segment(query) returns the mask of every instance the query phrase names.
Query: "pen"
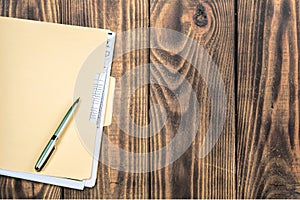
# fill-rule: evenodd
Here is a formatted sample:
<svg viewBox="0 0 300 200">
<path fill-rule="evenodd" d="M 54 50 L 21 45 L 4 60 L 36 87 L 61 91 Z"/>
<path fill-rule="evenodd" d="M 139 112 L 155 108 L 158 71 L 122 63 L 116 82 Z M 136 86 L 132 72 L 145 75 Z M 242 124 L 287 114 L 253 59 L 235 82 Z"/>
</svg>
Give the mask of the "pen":
<svg viewBox="0 0 300 200">
<path fill-rule="evenodd" d="M 63 130 L 67 124 L 75 110 L 79 102 L 80 98 L 78 98 L 73 104 L 68 111 L 64 117 L 60 124 L 44 149 L 37 162 L 35 166 L 35 170 L 39 172 L 39 170 L 40 172 L 49 159 L 55 148 L 55 145 L 57 141 Z"/>
</svg>

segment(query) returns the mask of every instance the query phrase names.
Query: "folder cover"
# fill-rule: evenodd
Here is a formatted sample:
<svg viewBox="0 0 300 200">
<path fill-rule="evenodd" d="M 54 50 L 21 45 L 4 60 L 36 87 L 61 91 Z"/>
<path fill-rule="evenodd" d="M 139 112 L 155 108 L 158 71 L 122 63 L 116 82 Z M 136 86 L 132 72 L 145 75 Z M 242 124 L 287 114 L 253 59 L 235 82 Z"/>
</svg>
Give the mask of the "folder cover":
<svg viewBox="0 0 300 200">
<path fill-rule="evenodd" d="M 109 51 L 113 51 L 114 34 L 106 30 L 48 23 L 17 19 L 0 17 L 0 90 L 1 94 L 0 103 L 0 174 L 80 189 L 85 186 L 93 186 L 95 182 L 98 159 L 100 149 L 103 121 L 110 121 L 112 109 L 106 109 L 108 117 L 104 117 L 104 110 L 99 113 L 100 122 L 94 124 L 90 118 L 94 90 L 93 77 L 104 72 L 107 65 L 106 73 L 110 73 L 110 68 L 112 57 L 112 52 L 109 58 L 105 57 L 108 45 L 110 45 Z M 70 122 L 59 140 L 57 147 L 44 169 L 40 172 L 34 171 L 34 166 L 39 156 L 67 110 L 77 96 L 80 95 L 81 101 L 73 118 Z M 101 102 L 106 106 L 106 104 L 113 105 L 106 102 L 108 94 L 114 89 L 108 86 L 110 82 L 114 86 L 114 78 L 104 84 L 104 91 L 107 91 Z"/>
</svg>

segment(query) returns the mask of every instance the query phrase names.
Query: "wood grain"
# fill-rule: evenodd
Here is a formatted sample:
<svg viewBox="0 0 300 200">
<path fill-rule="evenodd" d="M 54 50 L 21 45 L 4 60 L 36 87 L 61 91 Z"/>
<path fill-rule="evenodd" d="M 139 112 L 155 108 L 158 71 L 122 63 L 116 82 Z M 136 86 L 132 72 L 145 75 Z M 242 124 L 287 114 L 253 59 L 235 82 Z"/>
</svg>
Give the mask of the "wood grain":
<svg viewBox="0 0 300 200">
<path fill-rule="evenodd" d="M 131 29 L 148 26 L 148 3 L 146 0 L 142 1 L 100 0 L 88 0 L 86 1 L 76 0 L 1 0 L 0 11 L 1 16 L 6 16 L 58 23 L 75 25 L 98 28 L 105 28 L 116 32 L 120 32 Z M 0 188 L 1 186 L 0 198 L 148 198 L 148 174 L 136 174 L 115 170 L 99 162 L 97 183 L 95 187 L 91 189 L 86 189 L 83 191 L 79 191 L 42 184 L 38 184 L 26 181 L 4 177 L 0 176 Z M 147 151 L 148 146 L 146 141 L 135 138 L 129 137 L 118 128 L 118 122 L 115 121 L 110 127 L 106 128 L 104 132 L 114 144 L 128 151 L 134 151 L 139 153 Z M 143 50 L 130 53 L 114 61 L 112 68 L 112 76 L 119 78 L 127 71 L 134 67 L 148 62 L 148 50 Z M 140 88 L 131 99 L 131 108 L 139 108 L 131 110 L 131 116 L 126 116 L 121 120 L 134 120 L 141 124 L 147 124 L 148 101 L 148 87 Z M 139 79 L 130 78 L 128 85 L 133 86 L 139 81 L 149 77 L 147 69 L 134 76 Z M 117 92 L 121 93 L 120 98 L 124 97 L 128 88 L 122 88 L 120 84 Z M 147 162 L 140 161 L 139 165 L 147 165 Z M 120 43 L 121 47 L 129 44 Z M 116 108 L 120 107 L 117 101 Z M 135 37 L 144 37 L 142 35 Z"/>
<path fill-rule="evenodd" d="M 148 79 L 149 75 L 148 70 L 144 70 L 137 74 L 133 74 L 123 86 L 118 81 L 123 75 L 138 66 L 148 62 L 149 54 L 147 50 L 141 50 L 128 53 L 115 60 L 112 66 L 112 76 L 117 79 L 114 106 L 114 115 L 122 109 L 128 112 L 120 114 L 123 116 L 117 122 L 114 116 L 113 124 L 107 128 L 104 128 L 104 132 L 112 143 L 117 147 L 133 153 L 142 153 L 148 150 L 147 142 L 138 138 L 129 137 L 126 132 L 120 129 L 119 124 L 129 124 L 129 121 L 135 121 L 141 125 L 147 124 L 148 117 L 148 87 L 140 88 L 130 99 L 126 99 L 129 95 L 130 87 L 133 87 L 144 79 Z M 149 18 L 147 9 L 149 4 L 146 0 L 140 1 L 105 0 L 89 1 L 74 1 L 72 0 L 67 13 L 80 21 L 85 23 L 80 25 L 105 28 L 117 33 L 117 37 L 119 37 L 123 31 L 127 31 L 137 28 L 147 27 Z M 83 191 L 64 189 L 64 198 L 112 198 L 116 199 L 121 198 L 148 198 L 148 174 L 136 174 L 111 168 L 99 162 L 97 183 L 95 187 L 91 189 L 86 189 Z M 130 46 L 137 48 L 142 44 L 134 43 L 134 40 L 123 41 L 118 39 L 114 48 L 121 49 Z M 117 155 L 112 155 L 107 150 L 102 143 L 101 155 L 113 160 L 120 161 L 129 160 L 129 158 L 122 158 Z M 130 101 L 129 107 L 123 108 L 123 101 Z M 149 164 L 146 161 L 139 161 L 141 166 Z M 128 35 L 132 37 L 144 37 L 142 34 L 138 35 Z"/>
<path fill-rule="evenodd" d="M 150 61 L 155 65 L 150 68 L 150 81 L 155 84 L 150 85 L 150 103 L 158 103 L 164 108 L 168 117 L 163 129 L 150 139 L 150 150 L 155 151 L 168 145 L 176 135 L 179 128 L 181 118 L 191 126 L 196 127 L 190 129 L 197 132 L 196 138 L 188 150 L 173 164 L 159 170 L 151 172 L 151 198 L 235 198 L 235 122 L 234 63 L 234 1 L 229 0 L 213 1 L 209 0 L 205 1 L 152 0 L 150 6 L 150 26 L 154 27 L 171 29 L 184 34 L 201 44 L 212 57 L 211 59 L 203 55 L 201 49 L 193 48 L 188 41 L 179 41 L 171 35 L 156 38 L 150 42 L 162 49 L 150 49 Z M 214 61 L 218 67 L 219 73 L 224 83 L 228 99 L 226 121 L 221 135 L 216 145 L 208 155 L 202 159 L 198 158 L 204 135 L 208 129 L 211 112 L 210 107 L 210 95 L 206 84 L 197 70 L 189 63 L 185 59 L 171 53 L 171 51 L 180 52 L 188 48 L 188 55 L 199 61 L 205 63 L 209 66 Z M 191 91 L 186 88 L 181 80 L 177 78 L 178 73 L 191 84 L 200 104 L 200 121 L 195 121 L 194 109 L 183 110 L 175 96 L 177 94 L 183 95 L 185 100 L 191 104 Z M 163 126 L 163 121 L 159 120 L 161 113 L 161 109 L 154 109 L 150 118 L 155 119 L 152 130 L 156 131 L 158 126 Z M 158 154 L 152 158 L 150 164 L 154 165 L 167 159 L 171 156 Z M 195 25 L 193 18 L 198 13 L 198 15 Z M 174 74 L 172 70 L 179 72 Z"/>
<path fill-rule="evenodd" d="M 238 7 L 238 83 L 237 109 L 238 119 L 237 123 L 239 132 L 237 139 L 237 198 L 300 198 L 300 167 L 299 124 L 299 45 L 299 8 L 299 1 L 290 0 L 246 1 L 238 1 Z"/>
<path fill-rule="evenodd" d="M 126 73 L 151 61 L 154 66 L 140 68 L 139 73 L 131 75 L 130 79 L 123 85 L 118 84 L 116 92 L 119 99 L 115 100 L 115 112 L 128 111 L 122 114 L 122 121 L 115 119 L 110 127 L 105 128 L 105 133 L 114 145 L 131 153 L 128 158 L 112 157 L 107 149 L 102 149 L 102 155 L 116 162 L 124 161 L 139 168 L 147 166 L 156 168 L 157 163 L 164 162 L 170 155 L 157 155 L 145 160 L 135 160 L 133 153 L 143 153 L 155 151 L 167 146 L 177 134 L 182 117 L 191 123 L 191 130 L 197 131 L 197 136 L 186 152 L 175 162 L 161 169 L 147 173 L 132 173 L 114 169 L 99 162 L 97 185 L 93 188 L 79 191 L 0 176 L 0 198 L 300 198 L 300 175 L 299 116 L 300 112 L 299 97 L 299 16 L 299 1 L 289 0 L 248 1 L 236 0 L 237 4 L 232 0 L 201 0 L 197 1 L 187 0 L 145 0 L 139 1 L 103 0 L 0 0 L 0 15 L 27 19 L 108 29 L 118 32 L 149 26 L 172 29 L 184 34 L 201 44 L 213 58 L 204 57 L 199 49 L 193 48 L 185 41 L 177 41 L 171 35 L 167 38 L 159 38 L 149 41 L 146 34 L 133 35 L 129 33 L 131 40 L 120 41 L 117 48 L 138 47 L 155 44 L 162 49 L 146 49 L 130 52 L 115 60 L 111 73 L 119 80 Z M 211 100 L 207 86 L 201 74 L 189 62 L 177 55 L 169 53 L 168 49 L 179 52 L 188 49 L 188 54 L 193 58 L 209 65 L 214 61 L 218 67 L 219 73 L 224 83 L 228 100 L 226 120 L 222 133 L 216 145 L 207 157 L 201 159 L 197 156 L 209 125 Z M 183 110 L 176 95 L 181 93 L 187 102 L 191 97 L 190 91 L 185 88 L 182 80 L 174 79 L 173 70 L 179 72 L 193 87 L 200 105 L 200 122 L 195 121 L 194 110 Z M 150 123 L 151 130 L 158 133 L 147 139 L 129 136 L 127 132 L 120 129 L 119 124 L 129 124 L 130 120 L 143 127 Z M 131 95 L 127 95 L 129 91 L 144 80 L 148 80 L 154 84 L 140 88 Z M 163 125 L 161 108 L 152 106 L 158 102 L 165 110 L 168 118 Z M 147 132 L 141 132 L 134 127 L 128 127 L 137 136 L 152 134 Z M 134 37 L 145 38 L 143 45 L 135 42 Z M 131 102 L 128 107 L 122 109 L 123 101 Z M 233 16 L 237 9 L 237 17 Z M 150 113 L 148 108 L 154 108 Z M 164 127 L 158 132 L 160 126 Z"/>
</svg>

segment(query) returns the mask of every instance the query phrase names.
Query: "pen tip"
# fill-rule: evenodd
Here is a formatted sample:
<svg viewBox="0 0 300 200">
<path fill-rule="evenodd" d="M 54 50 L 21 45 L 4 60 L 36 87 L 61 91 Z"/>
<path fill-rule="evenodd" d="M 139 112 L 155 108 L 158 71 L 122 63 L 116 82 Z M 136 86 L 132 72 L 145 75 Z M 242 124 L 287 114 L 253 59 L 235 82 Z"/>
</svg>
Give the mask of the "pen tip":
<svg viewBox="0 0 300 200">
<path fill-rule="evenodd" d="M 40 168 L 36 166 L 35 165 L 35 170 L 38 172 L 42 171 L 41 170 L 41 168 Z"/>
<path fill-rule="evenodd" d="M 80 99 L 80 97 L 74 102 L 77 103 L 78 103 Z"/>
</svg>

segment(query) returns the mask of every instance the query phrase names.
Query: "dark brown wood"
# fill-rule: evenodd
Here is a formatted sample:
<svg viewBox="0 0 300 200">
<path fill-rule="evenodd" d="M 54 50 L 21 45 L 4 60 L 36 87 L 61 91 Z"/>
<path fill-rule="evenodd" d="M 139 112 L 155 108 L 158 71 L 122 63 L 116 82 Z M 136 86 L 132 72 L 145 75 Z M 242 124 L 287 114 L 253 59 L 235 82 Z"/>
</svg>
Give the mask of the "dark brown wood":
<svg viewBox="0 0 300 200">
<path fill-rule="evenodd" d="M 86 22 L 80 25 L 105 28 L 117 33 L 117 37 L 121 36 L 123 31 L 128 31 L 132 29 L 144 27 L 148 27 L 148 4 L 147 0 L 137 1 L 110 0 L 76 1 L 72 1 L 68 8 L 68 14 L 74 17 L 79 22 Z M 128 113 L 122 113 L 122 118 L 117 121 L 115 117 L 112 125 L 104 129 L 104 133 L 115 146 L 130 152 L 143 153 L 148 151 L 147 142 L 138 138 L 128 137 L 127 133 L 120 129 L 119 124 L 128 124 L 131 120 L 136 122 L 140 125 L 147 124 L 148 116 L 148 87 L 140 88 L 130 99 L 125 99 L 128 95 L 130 88 L 136 84 L 149 76 L 148 70 L 144 70 L 140 73 L 131 75 L 129 79 L 124 86 L 117 82 L 116 87 L 116 98 L 114 104 L 114 112 L 120 112 L 122 109 L 123 101 L 130 101 L 130 107 L 124 108 Z M 148 173 L 136 174 L 111 168 L 99 162 L 97 183 L 95 187 L 91 189 L 86 189 L 83 191 L 64 189 L 64 198 L 148 198 Z M 148 50 L 142 50 L 128 53 L 117 59 L 115 59 L 112 68 L 112 76 L 118 80 L 126 73 L 138 66 L 148 62 Z M 117 39 L 116 49 L 125 48 L 129 45 L 137 48 L 139 44 L 132 40 L 125 41 Z M 102 146 L 102 157 L 105 153 L 108 158 L 114 159 L 118 161 L 120 159 L 125 160 L 130 158 L 119 158 L 109 154 L 106 149 Z M 147 161 L 140 161 L 139 165 L 148 165 Z M 133 37 L 144 37 L 144 35 L 135 35 L 128 34 Z M 132 129 L 133 132 L 137 130 Z"/>
<path fill-rule="evenodd" d="M 237 198 L 300 198 L 300 167 L 299 122 L 299 43 L 300 28 L 299 13 L 299 1 L 290 0 L 248 1 L 238 0 L 238 40 L 239 44 L 238 53 L 238 74 L 237 122 L 239 133 L 237 139 Z"/>
<path fill-rule="evenodd" d="M 45 198 L 61 198 L 62 196 L 61 194 L 62 190 L 60 187 L 54 186 L 50 186 L 45 184 L 41 184 L 23 180 L 6 177 L 0 176 L 0 188 L 1 186 L 0 194 L 0 198 L 6 199 L 7 198 L 11 199 L 22 198 L 22 199 L 27 198 L 31 199 L 36 198 L 40 199 Z"/>
<path fill-rule="evenodd" d="M 164 128 L 150 139 L 150 151 L 154 151 L 168 145 L 176 135 L 179 128 L 181 118 L 185 119 L 189 126 L 195 126 L 198 122 L 199 128 L 195 130 L 197 134 L 196 138 L 189 149 L 173 164 L 159 170 L 151 172 L 151 198 L 235 198 L 235 122 L 234 61 L 234 1 L 230 0 L 212 1 L 213 0 L 201 1 L 159 0 L 152 0 L 150 8 L 150 26 L 171 29 L 184 34 L 201 44 L 212 57 L 213 59 L 204 56 L 199 48 L 195 48 L 187 41 L 177 41 L 178 38 L 169 35 L 165 37 L 157 37 L 149 42 L 160 48 L 150 50 L 150 61 L 155 65 L 150 68 L 150 79 L 152 83 L 159 83 L 150 85 L 150 103 L 157 103 L 164 107 L 168 116 Z M 204 135 L 208 128 L 211 113 L 210 106 L 210 96 L 208 89 L 199 72 L 189 63 L 184 59 L 171 53 L 170 50 L 180 52 L 189 48 L 187 56 L 209 65 L 214 61 L 218 67 L 219 73 L 224 83 L 227 97 L 228 97 L 226 121 L 221 135 L 216 145 L 206 157 L 201 159 L 197 156 L 201 147 Z M 200 122 L 194 121 L 193 109 L 182 111 L 179 103 L 174 94 L 183 94 L 185 101 L 190 103 L 191 93 L 183 84 L 171 70 L 181 73 L 183 78 L 191 84 L 200 104 Z M 152 131 L 163 125 L 160 119 L 161 109 L 155 109 L 151 116 L 154 121 Z M 157 160 L 163 161 L 164 155 L 159 154 L 151 159 L 153 165 L 157 165 Z"/>
<path fill-rule="evenodd" d="M 97 182 L 95 188 L 79 191 L 0 176 L 0 198 L 191 198 L 300 198 L 300 172 L 299 117 L 300 113 L 299 94 L 299 15 L 299 1 L 289 0 L 248 1 L 238 0 L 236 6 L 234 0 L 207 0 L 203 1 L 181 0 L 144 0 L 140 1 L 104 0 L 0 0 L 0 15 L 27 19 L 108 29 L 118 32 L 149 26 L 172 29 L 184 34 L 203 45 L 212 58 L 204 57 L 199 49 L 193 48 L 185 41 L 178 41 L 170 35 L 166 38 L 147 39 L 149 35 L 142 33 L 136 35 L 129 33 L 130 38 L 144 38 L 143 43 L 135 43 L 136 39 L 126 40 L 118 40 L 117 48 L 121 49 L 130 46 L 137 48 L 152 43 L 165 50 L 153 49 L 146 49 L 130 52 L 115 60 L 112 73 L 118 80 L 127 72 L 139 67 L 139 72 L 132 75 L 124 85 L 117 84 L 118 99 L 114 102 L 116 112 L 121 112 L 124 100 L 130 102 L 126 113 L 122 113 L 123 118 L 118 121 L 114 119 L 113 124 L 104 131 L 113 144 L 131 153 L 126 158 L 114 157 L 104 147 L 101 154 L 115 161 L 126 160 L 140 169 L 146 166 L 155 168 L 157 163 L 165 161 L 164 155 L 149 157 L 144 160 L 135 160 L 132 153 L 145 153 L 158 150 L 170 143 L 177 133 L 181 118 L 187 117 L 191 122 L 191 129 L 197 131 L 197 135 L 192 144 L 180 158 L 170 165 L 161 169 L 147 173 L 133 173 L 112 168 L 99 162 Z M 211 101 L 207 86 L 200 73 L 193 66 L 180 56 L 170 53 L 167 49 L 179 52 L 188 49 L 193 58 L 209 65 L 214 61 L 218 67 L 219 73 L 224 83 L 228 102 L 225 125 L 216 145 L 207 157 L 201 159 L 197 157 L 212 114 L 210 109 Z M 180 79 L 172 80 L 171 69 L 178 71 L 192 85 L 200 104 L 200 120 L 198 129 L 196 129 L 193 110 L 183 111 L 175 94 L 184 94 L 184 99 L 189 100 L 191 96 Z M 133 127 L 129 130 L 138 136 L 150 134 L 161 126 L 164 126 L 157 134 L 147 139 L 129 136 L 126 130 L 121 130 L 118 124 L 129 124 L 130 120 L 141 127 L 151 124 L 150 132 L 142 132 Z M 164 125 L 161 121 L 161 110 L 157 106 L 152 112 L 148 112 L 155 102 L 159 104 L 166 110 L 168 118 Z M 141 87 L 128 98 L 128 92 L 144 80 L 152 82 L 150 86 Z M 154 64 L 150 67 L 140 67 L 150 62 Z M 234 10 L 238 11 L 235 19 Z"/>
</svg>

